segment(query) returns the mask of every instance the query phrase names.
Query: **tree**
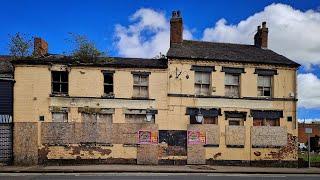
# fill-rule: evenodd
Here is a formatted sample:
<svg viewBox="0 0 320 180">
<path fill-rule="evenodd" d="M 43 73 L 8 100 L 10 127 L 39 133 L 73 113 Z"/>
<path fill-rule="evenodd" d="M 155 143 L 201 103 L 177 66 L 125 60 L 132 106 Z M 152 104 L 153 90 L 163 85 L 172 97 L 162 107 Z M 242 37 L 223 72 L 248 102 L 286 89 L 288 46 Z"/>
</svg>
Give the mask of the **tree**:
<svg viewBox="0 0 320 180">
<path fill-rule="evenodd" d="M 18 32 L 18 33 L 14 34 L 16 35 L 10 36 L 9 47 L 10 55 L 14 58 L 19 58 L 29 56 L 31 55 L 31 51 L 32 43 L 31 39 L 27 38 L 25 35 Z"/>
<path fill-rule="evenodd" d="M 71 34 L 73 43 L 74 43 L 75 47 L 74 51 L 72 53 L 73 57 L 80 60 L 87 62 L 93 61 L 98 60 L 96 59 L 104 54 L 104 53 L 98 50 L 93 42 L 89 40 L 86 36 L 83 35 Z"/>
</svg>

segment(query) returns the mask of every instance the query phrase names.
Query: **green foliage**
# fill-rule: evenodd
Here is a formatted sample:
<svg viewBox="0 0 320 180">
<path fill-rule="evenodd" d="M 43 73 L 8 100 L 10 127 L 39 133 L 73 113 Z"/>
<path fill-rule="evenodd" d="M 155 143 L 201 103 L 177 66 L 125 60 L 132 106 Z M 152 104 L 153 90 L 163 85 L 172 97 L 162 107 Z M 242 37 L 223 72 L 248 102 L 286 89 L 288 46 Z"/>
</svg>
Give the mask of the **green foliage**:
<svg viewBox="0 0 320 180">
<path fill-rule="evenodd" d="M 72 40 L 75 46 L 75 48 L 73 52 L 72 53 L 73 57 L 82 61 L 88 62 L 92 61 L 96 61 L 98 57 L 99 57 L 105 54 L 104 53 L 98 50 L 93 42 L 89 40 L 86 36 L 83 35 L 71 34 Z"/>
<path fill-rule="evenodd" d="M 29 56 L 31 55 L 31 51 L 32 43 L 31 39 L 27 38 L 26 35 L 20 33 L 16 33 L 15 35 L 10 36 L 9 46 L 9 50 L 10 54 L 13 58 L 19 58 Z"/>
</svg>

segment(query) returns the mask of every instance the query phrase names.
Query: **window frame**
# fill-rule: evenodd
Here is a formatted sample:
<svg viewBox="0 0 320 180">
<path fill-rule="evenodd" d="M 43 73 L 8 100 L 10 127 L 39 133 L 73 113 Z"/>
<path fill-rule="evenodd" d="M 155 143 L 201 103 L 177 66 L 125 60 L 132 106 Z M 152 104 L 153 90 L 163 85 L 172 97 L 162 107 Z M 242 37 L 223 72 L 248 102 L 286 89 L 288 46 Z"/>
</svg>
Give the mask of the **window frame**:
<svg viewBox="0 0 320 180">
<path fill-rule="evenodd" d="M 69 91 L 69 72 L 67 71 L 51 71 L 51 93 L 55 95 L 68 95 Z M 59 81 L 54 81 L 54 73 L 58 73 L 59 75 Z M 62 75 L 63 75 L 64 72 L 66 75 L 67 81 L 63 81 Z M 54 91 L 54 86 L 57 85 L 59 86 L 59 91 Z M 65 84 L 67 91 L 62 91 L 63 88 L 62 88 Z"/>
<path fill-rule="evenodd" d="M 136 73 L 138 74 L 133 74 L 133 92 L 132 97 L 135 98 L 149 98 L 149 75 L 147 74 L 140 74 Z M 143 88 L 146 88 L 146 96 L 143 96 L 142 93 L 141 94 Z M 139 82 L 137 85 L 135 82 L 135 76 L 138 76 L 139 80 Z M 139 88 L 139 93 L 137 96 L 135 93 L 135 88 Z M 146 85 L 143 84 L 142 80 L 144 77 L 147 81 Z"/>
<path fill-rule="evenodd" d="M 212 72 L 204 71 L 194 71 L 194 87 L 195 95 L 202 96 L 209 96 L 211 95 L 211 91 L 209 90 L 211 90 Z M 209 81 L 208 83 L 204 83 L 203 80 L 204 74 L 208 75 L 209 77 L 208 81 Z M 201 74 L 201 82 L 197 82 L 196 80 L 197 78 L 197 74 Z M 203 90 L 204 88 L 205 90 L 204 86 L 208 86 L 208 90 L 207 92 L 209 93 L 205 94 Z M 196 88 L 196 86 L 199 86 L 199 92 L 201 93 L 197 93 Z"/>
<path fill-rule="evenodd" d="M 241 85 L 240 84 L 241 74 L 225 73 L 225 83 L 224 81 L 225 87 L 225 96 L 228 97 L 239 98 L 241 93 L 240 90 L 241 92 L 241 87 L 240 89 Z M 231 84 L 227 84 L 226 81 L 227 76 L 237 76 L 238 79 L 237 84 L 238 85 Z M 235 96 L 229 95 L 228 96 L 226 92 L 227 87 L 237 88 L 238 90 L 238 94 Z"/>
<path fill-rule="evenodd" d="M 271 98 L 273 97 L 273 76 L 269 75 L 258 75 L 257 78 L 257 95 L 258 97 Z M 266 77 L 270 78 L 270 85 L 269 87 L 267 86 L 260 86 L 259 83 L 259 77 Z M 269 96 L 265 96 L 265 91 L 266 93 L 265 89 L 266 89 L 269 88 L 270 93 L 270 95 Z M 262 95 L 260 95 L 260 88 L 262 88 Z"/>
<path fill-rule="evenodd" d="M 110 72 L 103 72 L 103 80 L 104 78 L 103 83 L 103 87 L 104 91 L 103 92 L 103 96 L 108 97 L 114 97 L 114 73 Z M 104 76 L 111 76 L 112 80 L 112 83 L 106 83 L 106 77 Z M 107 89 L 106 86 L 111 86 L 112 88 L 112 92 L 108 92 L 107 94 L 106 89 Z"/>
</svg>

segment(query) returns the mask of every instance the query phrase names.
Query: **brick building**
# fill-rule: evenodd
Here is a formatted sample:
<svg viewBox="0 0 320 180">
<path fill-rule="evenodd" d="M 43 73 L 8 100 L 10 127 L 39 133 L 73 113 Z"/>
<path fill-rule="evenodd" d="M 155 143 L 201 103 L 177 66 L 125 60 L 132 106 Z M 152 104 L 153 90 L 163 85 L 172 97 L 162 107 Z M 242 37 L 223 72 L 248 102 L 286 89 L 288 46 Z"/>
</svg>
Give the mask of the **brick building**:
<svg viewBox="0 0 320 180">
<path fill-rule="evenodd" d="M 300 143 L 304 143 L 308 142 L 308 134 L 305 133 L 305 128 L 311 128 L 312 130 L 312 134 L 309 136 L 312 137 L 319 136 L 320 138 L 320 123 L 318 122 L 314 122 L 312 123 L 299 123 L 298 126 L 298 142 Z"/>
<path fill-rule="evenodd" d="M 14 101 L 14 160 L 16 164 L 87 163 L 172 164 L 221 164 L 282 165 L 297 164 L 297 148 L 296 144 L 298 132 L 296 117 L 296 70 L 300 65 L 268 49 L 268 29 L 265 22 L 258 26 L 253 45 L 207 42 L 183 40 L 183 22 L 180 12 L 174 11 L 170 23 L 171 27 L 170 48 L 165 58 L 154 59 L 106 57 L 87 62 L 70 57 L 48 54 L 48 45 L 44 40 L 38 39 L 35 44 L 36 58 L 17 60 L 13 62 L 15 70 Z"/>
</svg>

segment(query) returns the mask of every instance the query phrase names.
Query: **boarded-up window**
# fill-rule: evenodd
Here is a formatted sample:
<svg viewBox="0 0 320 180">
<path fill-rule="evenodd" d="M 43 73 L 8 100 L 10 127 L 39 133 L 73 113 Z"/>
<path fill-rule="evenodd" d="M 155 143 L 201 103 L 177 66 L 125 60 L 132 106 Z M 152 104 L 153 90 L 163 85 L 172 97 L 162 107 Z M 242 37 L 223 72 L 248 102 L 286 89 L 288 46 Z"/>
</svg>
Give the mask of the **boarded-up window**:
<svg viewBox="0 0 320 180">
<path fill-rule="evenodd" d="M 53 112 L 52 115 L 52 122 L 68 122 L 68 113 L 66 112 Z"/>
<path fill-rule="evenodd" d="M 104 96 L 111 96 L 115 95 L 113 93 L 113 73 L 104 73 Z"/>
<path fill-rule="evenodd" d="M 52 94 L 68 94 L 68 72 L 62 71 L 53 71 L 51 72 L 52 78 Z"/>
<path fill-rule="evenodd" d="M 198 95 L 210 95 L 210 85 L 211 77 L 210 79 L 211 73 L 209 72 L 201 72 L 196 71 L 195 74 L 195 94 Z"/>
<path fill-rule="evenodd" d="M 263 76 L 259 75 L 258 78 L 258 96 L 263 97 L 271 97 L 272 95 L 272 76 Z"/>
<path fill-rule="evenodd" d="M 239 79 L 239 75 L 237 74 L 227 74 L 226 72 L 225 77 L 225 95 L 228 97 L 239 97 L 240 93 L 240 89 L 239 86 L 240 82 Z"/>
<path fill-rule="evenodd" d="M 133 97 L 142 98 L 148 98 L 149 94 L 148 91 L 149 77 L 148 75 L 140 74 L 133 74 Z"/>
</svg>

